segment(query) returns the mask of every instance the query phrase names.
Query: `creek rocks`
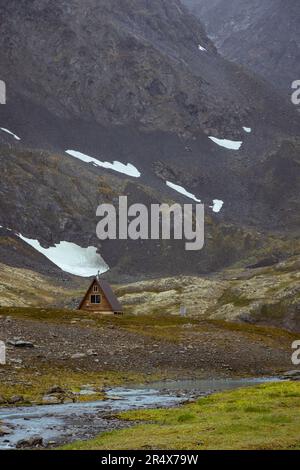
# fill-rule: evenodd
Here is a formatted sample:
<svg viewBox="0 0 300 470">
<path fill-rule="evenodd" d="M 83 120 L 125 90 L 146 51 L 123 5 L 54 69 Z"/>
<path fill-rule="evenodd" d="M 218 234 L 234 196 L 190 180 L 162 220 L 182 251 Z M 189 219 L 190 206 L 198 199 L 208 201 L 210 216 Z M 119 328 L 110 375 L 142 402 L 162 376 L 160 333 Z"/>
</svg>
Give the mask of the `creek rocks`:
<svg viewBox="0 0 300 470">
<path fill-rule="evenodd" d="M 54 386 L 50 387 L 42 398 L 42 402 L 45 404 L 49 404 L 49 405 L 53 404 L 72 403 L 76 401 L 76 399 L 75 394 L 74 394 L 68 390 L 65 389 L 58 385 L 52 385 Z"/>
<path fill-rule="evenodd" d="M 282 377 L 283 379 L 288 380 L 300 381 L 300 369 L 298 370 L 293 370 L 285 372 Z"/>
<path fill-rule="evenodd" d="M 0 429 L 0 437 L 6 436 L 11 434 L 12 433 L 12 429 L 11 429 L 6 426 L 1 426 Z"/>
<path fill-rule="evenodd" d="M 62 400 L 54 395 L 44 395 L 42 398 L 42 402 L 45 404 L 59 404 L 63 401 Z"/>
<path fill-rule="evenodd" d="M 55 394 L 57 395 L 52 394 L 50 395 L 44 395 L 42 398 L 42 400 L 43 404 L 52 405 L 63 404 L 74 403 L 76 400 L 75 395 L 71 394 L 66 394 L 68 395 L 62 394 L 61 395 Z"/>
<path fill-rule="evenodd" d="M 27 439 L 23 439 L 17 442 L 16 447 L 17 449 L 28 448 L 32 448 L 43 447 L 43 439 L 41 436 L 37 435 L 35 436 L 33 436 Z"/>
</svg>

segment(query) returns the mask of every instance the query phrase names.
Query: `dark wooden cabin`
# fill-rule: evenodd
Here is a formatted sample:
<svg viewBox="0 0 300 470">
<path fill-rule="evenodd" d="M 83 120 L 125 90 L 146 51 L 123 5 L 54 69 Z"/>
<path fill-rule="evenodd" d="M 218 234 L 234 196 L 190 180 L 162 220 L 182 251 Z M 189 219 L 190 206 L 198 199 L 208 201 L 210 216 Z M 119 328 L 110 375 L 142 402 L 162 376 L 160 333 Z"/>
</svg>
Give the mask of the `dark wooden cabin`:
<svg viewBox="0 0 300 470">
<path fill-rule="evenodd" d="M 79 306 L 79 310 L 89 311 L 97 313 L 110 314 L 123 314 L 123 310 L 122 306 L 113 292 L 109 284 L 105 280 L 95 277 L 82 300 Z"/>
</svg>

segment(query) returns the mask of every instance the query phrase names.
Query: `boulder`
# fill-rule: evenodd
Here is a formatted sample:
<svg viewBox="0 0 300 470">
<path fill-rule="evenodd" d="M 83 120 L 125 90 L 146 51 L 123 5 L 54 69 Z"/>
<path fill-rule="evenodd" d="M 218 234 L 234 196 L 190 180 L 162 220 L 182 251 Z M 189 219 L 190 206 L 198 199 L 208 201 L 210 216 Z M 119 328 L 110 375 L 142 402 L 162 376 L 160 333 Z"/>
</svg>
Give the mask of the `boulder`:
<svg viewBox="0 0 300 470">
<path fill-rule="evenodd" d="M 38 436 L 33 436 L 27 439 L 23 439 L 17 442 L 16 447 L 17 448 L 23 448 L 42 447 L 43 445 L 43 439 L 42 437 L 37 435 Z"/>
</svg>

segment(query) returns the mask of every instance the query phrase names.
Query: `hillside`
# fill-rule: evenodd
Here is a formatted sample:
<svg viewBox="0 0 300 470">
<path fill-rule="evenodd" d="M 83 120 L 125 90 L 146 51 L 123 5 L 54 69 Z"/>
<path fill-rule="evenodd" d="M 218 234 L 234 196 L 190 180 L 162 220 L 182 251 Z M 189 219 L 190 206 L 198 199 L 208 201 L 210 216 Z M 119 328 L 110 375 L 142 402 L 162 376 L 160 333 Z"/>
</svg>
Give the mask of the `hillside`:
<svg viewBox="0 0 300 470">
<path fill-rule="evenodd" d="M 68 273 L 87 275 L 111 267 L 113 280 L 126 282 L 143 277 L 209 273 L 254 256 L 256 250 L 276 251 L 276 240 L 271 247 L 267 241 L 282 237 L 293 239 L 299 223 L 299 146 L 298 133 L 299 119 L 296 113 L 259 78 L 250 75 L 241 67 L 227 61 L 219 54 L 197 19 L 188 13 L 179 1 L 113 0 L 63 1 L 46 0 L 31 2 L 10 0 L 1 2 L 0 66 L 8 89 L 7 105 L 0 107 L 0 167 L 3 177 L 0 189 L 0 261 L 11 266 L 23 267 L 56 277 L 63 277 L 64 261 L 57 261 L 66 246 L 66 258 L 81 258 L 81 266 L 68 266 Z M 102 202 L 117 204 L 118 195 L 127 195 L 130 203 L 191 202 L 188 198 L 166 185 L 170 182 L 181 187 L 206 204 L 206 245 L 201 252 L 186 254 L 182 242 L 130 241 L 107 241 L 100 244 L 95 234 L 97 205 Z M 222 208 L 215 210 L 215 201 L 223 202 Z M 50 261 L 42 254 L 54 253 Z M 83 162 L 93 157 L 94 165 Z"/>
<path fill-rule="evenodd" d="M 149 313 L 179 315 L 181 305 L 186 307 L 187 318 L 217 320 L 241 323 L 271 325 L 296 331 L 300 331 L 300 319 L 299 256 L 291 258 L 280 263 L 275 263 L 262 267 L 242 269 L 238 267 L 226 270 L 216 276 L 204 277 L 186 277 L 159 279 L 126 285 L 115 289 L 126 311 L 138 315 L 145 315 Z"/>
<path fill-rule="evenodd" d="M 181 0 L 185 5 L 196 15 L 206 27 L 208 33 L 219 51 L 228 59 L 245 66 L 254 72 L 259 74 L 271 83 L 273 87 L 281 91 L 287 96 L 291 96 L 291 83 L 300 78 L 300 49 L 299 45 L 300 39 L 299 27 L 300 15 L 300 6 L 298 0 L 291 0 L 287 3 L 283 0 L 227 0 Z"/>
<path fill-rule="evenodd" d="M 278 327 L 293 331 L 300 332 L 300 320 L 299 255 L 294 255 L 282 261 L 269 257 L 261 260 L 257 265 L 250 265 L 246 268 L 238 265 L 208 276 L 180 276 L 139 281 L 115 285 L 114 290 L 124 308 L 125 316 L 129 317 L 128 322 L 150 321 L 145 318 L 150 315 L 154 320 L 159 322 L 162 315 L 171 315 L 176 323 L 182 306 L 186 308 L 186 321 L 204 321 L 215 320 L 232 323 L 258 324 Z M 66 275 L 63 280 L 57 281 L 50 277 L 25 269 L 15 268 L 0 264 L 0 304 L 3 312 L 12 307 L 27 307 L 29 312 L 39 307 L 50 309 L 67 308 L 71 310 L 70 315 L 76 316 L 76 311 L 90 281 Z M 299 248 L 299 242 L 294 242 L 295 246 L 290 248 L 296 252 Z M 49 310 L 49 318 L 57 316 Z"/>
</svg>

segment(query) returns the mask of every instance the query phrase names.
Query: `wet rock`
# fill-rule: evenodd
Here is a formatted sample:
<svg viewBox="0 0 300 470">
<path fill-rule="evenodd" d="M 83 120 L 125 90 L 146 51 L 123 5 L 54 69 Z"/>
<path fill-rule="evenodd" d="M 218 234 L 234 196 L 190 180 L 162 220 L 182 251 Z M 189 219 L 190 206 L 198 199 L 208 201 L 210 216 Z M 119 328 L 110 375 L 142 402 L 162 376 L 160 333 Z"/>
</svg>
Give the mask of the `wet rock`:
<svg viewBox="0 0 300 470">
<path fill-rule="evenodd" d="M 43 396 L 42 400 L 44 404 L 59 404 L 61 403 L 61 399 L 54 395 L 47 395 Z"/>
<path fill-rule="evenodd" d="M 12 430 L 11 431 L 8 427 L 4 426 L 1 426 L 0 431 L 0 437 L 1 437 L 11 434 Z"/>
<path fill-rule="evenodd" d="M 43 445 L 43 438 L 40 436 L 32 436 L 32 437 L 28 439 L 24 439 L 17 442 L 16 447 L 17 448 L 23 448 L 42 447 Z"/>
<path fill-rule="evenodd" d="M 292 371 L 288 371 L 283 374 L 283 378 L 289 379 L 290 378 L 294 378 L 292 379 L 299 378 L 300 380 L 300 370 L 290 370 Z"/>
</svg>

